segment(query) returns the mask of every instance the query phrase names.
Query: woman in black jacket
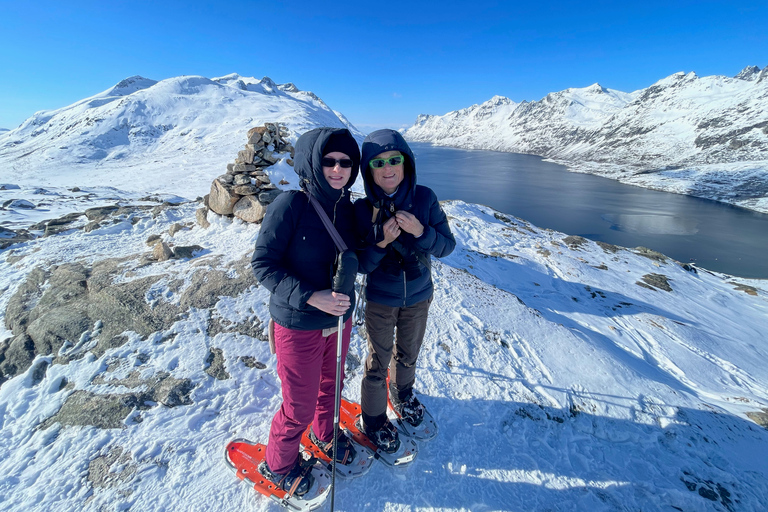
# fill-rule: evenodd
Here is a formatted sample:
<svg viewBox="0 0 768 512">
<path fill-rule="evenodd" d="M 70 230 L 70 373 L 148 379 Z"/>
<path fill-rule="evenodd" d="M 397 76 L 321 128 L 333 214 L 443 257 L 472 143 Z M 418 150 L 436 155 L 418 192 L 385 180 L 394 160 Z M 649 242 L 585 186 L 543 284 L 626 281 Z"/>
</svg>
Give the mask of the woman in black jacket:
<svg viewBox="0 0 768 512">
<path fill-rule="evenodd" d="M 272 421 L 265 459 L 258 471 L 285 491 L 293 487 L 296 495 L 305 494 L 312 486 L 311 473 L 302 479 L 299 454 L 301 436 L 311 422 L 310 438 L 332 457 L 333 447 L 336 352 L 338 316 L 344 316 L 342 355 L 345 359 L 349 345 L 354 297 L 331 291 L 338 251 L 328 231 L 309 201 L 310 195 L 317 199 L 347 245 L 355 248 L 354 213 L 349 190 L 358 175 L 360 155 L 357 143 L 347 129 L 319 128 L 303 134 L 297 141 L 293 168 L 300 177 L 302 191 L 282 192 L 269 207 L 260 229 L 252 259 L 252 267 L 259 282 L 271 292 L 269 308 L 273 320 L 278 375 L 281 379 L 283 403 Z M 350 464 L 355 457 L 354 449 L 343 431 L 339 431 L 337 461 Z"/>
<path fill-rule="evenodd" d="M 362 430 L 381 449 L 389 453 L 397 451 L 400 445 L 397 431 L 387 418 L 387 393 L 398 416 L 411 425 L 418 426 L 424 417 L 424 408 L 414 394 L 415 366 L 425 333 L 428 311 L 433 294 L 430 266 L 430 256 L 443 257 L 453 252 L 455 241 L 446 218 L 433 191 L 416 183 L 415 161 L 412 151 L 399 132 L 392 130 L 378 130 L 368 135 L 363 144 L 361 166 L 367 198 L 355 202 L 358 236 L 366 242 L 366 248 L 360 255 L 360 271 L 368 274 L 366 291 L 367 305 L 365 319 L 369 351 L 361 390 Z M 390 386 L 386 389 L 387 368 L 390 372 Z"/>
</svg>

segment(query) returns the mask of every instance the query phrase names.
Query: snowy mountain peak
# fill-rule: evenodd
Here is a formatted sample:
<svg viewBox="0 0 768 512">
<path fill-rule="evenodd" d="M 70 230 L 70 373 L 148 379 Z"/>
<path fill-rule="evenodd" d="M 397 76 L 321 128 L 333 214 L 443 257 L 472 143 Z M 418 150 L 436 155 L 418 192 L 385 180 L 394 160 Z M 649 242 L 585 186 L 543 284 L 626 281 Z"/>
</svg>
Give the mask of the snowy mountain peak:
<svg viewBox="0 0 768 512">
<path fill-rule="evenodd" d="M 249 129 L 267 122 L 281 122 L 295 135 L 319 126 L 348 127 L 359 140 L 363 136 L 349 121 L 338 115 L 314 93 L 301 91 L 293 84 L 279 85 L 268 77 L 260 79 L 233 74 L 211 79 L 190 74 L 157 81 L 138 76 L 127 78 L 104 92 L 57 110 L 38 112 L 14 130 L 0 133 L 0 166 L 17 175 L 17 180 L 36 179 L 42 174 L 46 183 L 68 181 L 67 185 L 89 181 L 83 174 L 100 172 L 109 184 L 130 190 L 146 185 L 137 183 L 123 169 L 149 161 L 160 162 L 170 171 L 174 166 L 185 166 L 188 157 L 197 162 L 206 157 L 214 162 L 212 167 L 196 165 L 185 188 L 188 195 L 194 197 L 204 192 L 226 161 L 220 161 L 238 153 Z M 66 168 L 71 170 L 68 179 L 61 170 Z"/>
<path fill-rule="evenodd" d="M 138 75 L 134 75 L 121 81 L 112 88 L 105 91 L 104 95 L 127 95 L 132 93 L 155 85 L 157 81 L 145 78 Z"/>
<path fill-rule="evenodd" d="M 768 189 L 768 178 L 763 170 L 768 157 L 768 70 L 752 66 L 744 69 L 737 77 L 715 76 L 698 77 L 694 72 L 679 72 L 663 78 L 647 88 L 629 93 L 608 89 L 596 83 L 584 88 L 571 88 L 547 94 L 542 100 L 517 104 L 507 116 L 489 121 L 479 116 L 482 108 L 475 106 L 441 115 L 419 116 L 414 125 L 403 132 L 407 140 L 466 148 L 525 153 L 566 161 L 571 169 L 582 169 L 633 183 L 650 183 L 656 172 L 669 176 L 678 168 L 685 184 L 670 185 L 657 179 L 652 187 L 733 202 L 762 211 Z M 701 172 L 695 179 L 703 184 L 691 186 L 687 169 L 702 165 L 738 165 L 741 170 L 729 183 L 730 190 L 723 193 L 718 169 L 713 169 L 711 179 Z"/>
<path fill-rule="evenodd" d="M 746 66 L 741 72 L 737 74 L 734 78 L 750 81 L 756 80 L 760 72 L 760 68 L 756 66 Z"/>
</svg>

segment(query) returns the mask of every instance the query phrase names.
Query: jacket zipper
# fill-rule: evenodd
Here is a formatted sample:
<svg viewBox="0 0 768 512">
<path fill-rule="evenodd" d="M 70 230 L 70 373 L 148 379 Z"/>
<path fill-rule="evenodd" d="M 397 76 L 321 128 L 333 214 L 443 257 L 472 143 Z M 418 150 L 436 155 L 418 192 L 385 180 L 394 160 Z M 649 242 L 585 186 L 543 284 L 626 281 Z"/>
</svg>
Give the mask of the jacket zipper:
<svg viewBox="0 0 768 512">
<path fill-rule="evenodd" d="M 406 307 L 407 291 L 407 283 L 406 274 L 404 270 L 402 270 L 403 276 L 404 294 L 403 303 L 403 307 Z"/>
</svg>

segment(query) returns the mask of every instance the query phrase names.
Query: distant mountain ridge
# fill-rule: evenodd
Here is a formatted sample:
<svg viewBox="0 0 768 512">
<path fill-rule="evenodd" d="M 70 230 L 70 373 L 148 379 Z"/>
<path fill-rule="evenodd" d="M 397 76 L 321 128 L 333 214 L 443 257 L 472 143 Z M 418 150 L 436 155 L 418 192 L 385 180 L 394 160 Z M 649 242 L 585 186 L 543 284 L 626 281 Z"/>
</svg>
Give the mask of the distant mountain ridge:
<svg viewBox="0 0 768 512">
<path fill-rule="evenodd" d="M 96 169 L 116 168 L 118 172 L 100 174 L 103 182 L 124 187 L 124 180 L 117 175 L 122 168 L 134 166 L 145 168 L 153 164 L 184 165 L 202 160 L 223 166 L 242 149 L 248 129 L 269 122 L 280 122 L 288 127 L 294 140 L 302 132 L 317 126 L 348 127 L 360 141 L 363 134 L 313 93 L 299 90 L 293 83 L 277 84 L 268 77 L 260 79 L 231 74 L 211 79 L 200 76 L 181 76 L 158 81 L 138 76 L 126 78 L 107 90 L 61 109 L 37 112 L 15 129 L 0 133 L 0 165 L 6 181 L 25 182 L 37 174 L 44 184 L 62 172 L 73 175 L 74 184 L 87 173 L 94 175 Z"/>
<path fill-rule="evenodd" d="M 442 115 L 419 115 L 413 126 L 403 131 L 407 140 L 472 149 L 483 149 L 532 154 L 561 161 L 573 170 L 598 174 L 635 184 L 729 201 L 758 209 L 762 203 L 768 212 L 768 102 L 768 69 L 749 66 L 732 78 L 721 76 L 698 77 L 695 73 L 676 73 L 657 82 L 648 88 L 628 93 L 607 89 L 598 84 L 551 93 L 539 101 L 517 103 L 498 95 L 484 103 Z M 663 180 L 675 179 L 674 172 L 692 170 L 702 174 L 685 188 L 664 185 Z M 730 170 L 728 178 L 736 191 L 732 193 L 710 186 L 711 172 Z M 736 163 L 752 163 L 732 168 Z M 654 173 L 667 173 L 654 178 Z"/>
</svg>

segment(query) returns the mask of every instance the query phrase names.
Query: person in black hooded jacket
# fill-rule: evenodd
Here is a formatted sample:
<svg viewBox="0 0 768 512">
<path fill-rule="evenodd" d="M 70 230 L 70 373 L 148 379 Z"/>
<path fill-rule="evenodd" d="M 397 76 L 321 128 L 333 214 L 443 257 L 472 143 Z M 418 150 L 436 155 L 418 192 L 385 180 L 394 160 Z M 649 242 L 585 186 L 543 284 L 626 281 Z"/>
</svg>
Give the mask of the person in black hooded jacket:
<svg viewBox="0 0 768 512">
<path fill-rule="evenodd" d="M 278 375 L 281 381 L 283 402 L 272 422 L 264 462 L 259 468 L 260 473 L 279 487 L 302 496 L 312 487 L 312 475 L 302 475 L 299 453 L 301 436 L 311 422 L 310 437 L 332 457 L 334 424 L 336 352 L 338 318 L 343 315 L 342 357 L 345 358 L 349 346 L 354 297 L 331 291 L 338 251 L 318 213 L 309 202 L 309 196 L 315 197 L 349 248 L 357 246 L 354 230 L 354 213 L 349 191 L 359 172 L 360 155 L 357 143 L 347 129 L 319 128 L 303 134 L 296 143 L 294 170 L 299 175 L 301 190 L 285 191 L 269 206 L 259 232 L 251 262 L 255 275 L 261 284 L 270 291 L 269 311 L 274 322 L 274 336 Z M 354 449 L 343 431 L 339 431 L 337 461 L 350 464 L 356 455 Z"/>
<path fill-rule="evenodd" d="M 361 388 L 362 430 L 379 448 L 391 453 L 399 448 L 398 433 L 386 416 L 388 391 L 393 406 L 401 418 L 417 426 L 423 420 L 424 408 L 414 394 L 415 366 L 425 333 L 429 306 L 432 300 L 433 288 L 430 267 L 430 256 L 445 257 L 453 251 L 455 242 L 446 217 L 433 191 L 416 183 L 415 159 L 410 148 L 399 132 L 392 130 L 378 130 L 368 135 L 363 144 L 361 164 L 366 197 L 355 202 L 358 237 L 365 242 L 366 249 L 360 253 L 360 272 L 367 273 L 365 322 L 369 351 Z M 387 368 L 391 374 L 389 391 L 386 386 Z"/>
</svg>

